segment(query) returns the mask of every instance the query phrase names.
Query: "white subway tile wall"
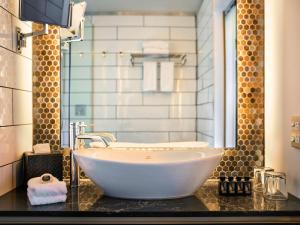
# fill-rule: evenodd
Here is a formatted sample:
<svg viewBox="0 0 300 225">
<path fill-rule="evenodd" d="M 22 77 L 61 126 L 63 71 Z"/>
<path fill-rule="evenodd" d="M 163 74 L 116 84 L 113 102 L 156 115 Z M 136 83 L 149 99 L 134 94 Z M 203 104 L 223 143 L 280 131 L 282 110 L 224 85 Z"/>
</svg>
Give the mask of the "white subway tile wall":
<svg viewBox="0 0 300 225">
<path fill-rule="evenodd" d="M 169 135 L 170 141 L 194 141 L 196 138 L 196 133 L 194 132 L 170 132 Z"/>
<path fill-rule="evenodd" d="M 193 28 L 171 28 L 170 32 L 171 38 L 171 39 L 178 40 L 196 40 L 196 30 Z"/>
<path fill-rule="evenodd" d="M 214 97 L 214 87 L 213 64 L 213 34 L 212 27 L 213 23 L 212 8 L 212 0 L 204 0 L 202 5 L 197 15 L 197 48 L 198 58 L 197 67 L 198 71 L 197 76 L 197 141 L 206 141 L 210 143 L 210 146 L 213 146 L 214 142 Z"/>
<path fill-rule="evenodd" d="M 2 126 L 12 125 L 13 123 L 13 116 L 12 109 L 13 111 L 12 102 L 12 89 L 6 88 L 0 88 L 0 106 L 1 104 L 0 113 L 0 122 Z"/>
<path fill-rule="evenodd" d="M 14 91 L 13 92 L 13 120 L 15 125 L 27 124 L 31 124 L 32 122 L 32 92 L 26 91 L 16 90 Z"/>
<path fill-rule="evenodd" d="M 22 163 L 21 158 L 24 151 L 31 151 L 32 147 L 32 56 L 31 39 L 27 40 L 27 47 L 23 49 L 22 54 L 16 54 L 16 39 L 15 35 L 16 27 L 21 28 L 22 32 L 31 32 L 31 23 L 23 22 L 18 19 L 18 11 L 19 1 L 0 0 L 0 19 L 1 23 L 0 30 L 0 178 L 0 196 L 20 185 L 22 181 Z"/>
<path fill-rule="evenodd" d="M 0 184 L 0 194 L 2 195 L 9 191 L 13 189 L 13 164 L 8 164 L 8 165 L 1 167 L 0 172 L 1 181 Z"/>
<path fill-rule="evenodd" d="M 117 28 L 115 27 L 97 27 L 93 28 L 91 27 L 87 27 L 89 28 L 85 28 L 90 32 L 87 33 L 91 35 L 87 36 L 86 35 L 85 33 L 85 39 L 88 40 L 112 40 L 117 39 Z"/>
<path fill-rule="evenodd" d="M 91 22 L 93 26 L 97 27 L 118 26 L 143 26 L 143 16 L 91 16 Z"/>
<path fill-rule="evenodd" d="M 148 143 L 167 142 L 169 141 L 169 132 L 119 132 L 118 131 L 117 136 L 118 141 L 129 142 L 145 142 L 146 139 Z"/>
<path fill-rule="evenodd" d="M 167 27 L 122 27 L 118 28 L 118 39 L 124 40 L 128 39 L 139 40 L 165 40 L 169 40 L 169 28 Z"/>
<path fill-rule="evenodd" d="M 160 26 L 175 27 L 195 27 L 195 17 L 191 16 L 145 16 L 144 19 L 144 25 L 147 26 L 155 26 L 162 27 Z"/>
<path fill-rule="evenodd" d="M 91 131 L 112 131 L 120 141 L 151 142 L 184 141 L 196 141 L 196 103 L 197 81 L 196 68 L 197 64 L 196 33 L 196 18 L 192 16 L 102 16 L 88 16 L 86 20 L 86 28 L 87 38 L 81 43 L 72 44 L 71 120 L 83 120 L 92 125 Z M 187 63 L 182 67 L 176 66 L 175 73 L 174 91 L 170 93 L 152 92 L 142 92 L 143 67 L 139 66 L 132 67 L 130 61 L 130 53 L 142 53 L 142 43 L 150 41 L 165 41 L 170 43 L 170 52 L 187 54 Z M 64 94 L 68 94 L 68 54 L 64 54 L 64 90 Z M 86 105 L 85 115 L 75 115 L 76 105 Z M 67 114 L 64 114 L 64 124 L 67 124 Z M 63 138 L 65 144 L 67 144 L 67 138 Z"/>
</svg>

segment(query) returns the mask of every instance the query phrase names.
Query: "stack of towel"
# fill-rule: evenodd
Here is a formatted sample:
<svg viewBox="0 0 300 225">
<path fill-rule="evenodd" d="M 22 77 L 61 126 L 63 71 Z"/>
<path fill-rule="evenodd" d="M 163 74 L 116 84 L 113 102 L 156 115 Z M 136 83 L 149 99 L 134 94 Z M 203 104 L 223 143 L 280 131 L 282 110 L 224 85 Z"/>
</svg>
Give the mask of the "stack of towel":
<svg viewBox="0 0 300 225">
<path fill-rule="evenodd" d="M 160 90 L 163 92 L 172 92 L 174 88 L 174 62 L 166 61 L 162 62 L 160 62 Z M 155 61 L 145 61 L 143 64 L 143 90 L 148 92 L 149 91 L 156 91 L 157 89 L 157 72 L 158 74 L 157 67 L 157 62 Z M 152 42 L 147 42 L 143 43 L 143 50 L 145 54 L 169 54 L 169 44 L 168 42 L 158 41 L 154 41 Z"/>
<path fill-rule="evenodd" d="M 61 202 L 65 202 L 67 197 L 67 192 L 66 183 L 62 181 L 60 181 L 55 177 L 54 177 L 50 174 L 45 174 L 40 177 L 36 177 L 29 180 L 27 184 L 28 185 L 27 192 L 28 198 L 30 202 L 31 205 L 42 205 L 56 203 Z M 47 179 L 44 178 L 46 177 Z"/>
<path fill-rule="evenodd" d="M 149 42 L 144 42 L 143 45 L 143 49 L 144 53 L 151 54 L 169 54 L 169 44 L 168 42 L 158 41 L 153 41 Z"/>
</svg>

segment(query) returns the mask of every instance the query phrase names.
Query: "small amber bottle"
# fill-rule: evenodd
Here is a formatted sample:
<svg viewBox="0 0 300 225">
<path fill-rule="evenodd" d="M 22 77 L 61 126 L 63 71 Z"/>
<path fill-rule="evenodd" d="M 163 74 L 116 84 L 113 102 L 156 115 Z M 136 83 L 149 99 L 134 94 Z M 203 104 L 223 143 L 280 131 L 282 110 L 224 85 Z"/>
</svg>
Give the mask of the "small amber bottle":
<svg viewBox="0 0 300 225">
<path fill-rule="evenodd" d="M 242 182 L 242 178 L 238 176 L 237 178 L 236 176 L 236 194 L 238 195 L 242 195 L 244 194 L 244 190 L 243 186 L 244 188 L 244 183 Z"/>
<path fill-rule="evenodd" d="M 243 189 L 244 195 L 251 195 L 252 191 L 252 184 L 250 180 L 250 177 L 244 177 L 243 185 Z"/>
<path fill-rule="evenodd" d="M 227 188 L 228 182 L 226 181 L 226 177 L 224 176 L 219 177 L 220 181 L 219 179 L 219 185 L 218 190 L 219 188 L 219 194 L 222 195 L 226 195 L 227 193 Z"/>
<path fill-rule="evenodd" d="M 229 195 L 235 195 L 236 193 L 236 182 L 234 181 L 234 177 L 231 176 L 229 177 L 228 178 L 227 194 Z"/>
</svg>

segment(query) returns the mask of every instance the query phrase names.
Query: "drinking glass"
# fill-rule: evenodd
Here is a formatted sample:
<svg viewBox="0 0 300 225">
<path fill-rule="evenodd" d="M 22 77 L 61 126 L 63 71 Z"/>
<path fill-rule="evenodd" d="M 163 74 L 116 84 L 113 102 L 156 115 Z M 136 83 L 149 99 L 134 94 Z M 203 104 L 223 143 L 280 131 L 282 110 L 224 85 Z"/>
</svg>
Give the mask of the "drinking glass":
<svg viewBox="0 0 300 225">
<path fill-rule="evenodd" d="M 254 182 L 253 187 L 254 191 L 259 192 L 263 192 L 264 188 L 264 176 L 266 172 L 270 172 L 275 170 L 269 167 L 257 167 L 255 168 L 254 169 Z"/>
<path fill-rule="evenodd" d="M 264 191 L 264 197 L 269 200 L 287 200 L 288 198 L 288 196 L 286 184 L 286 174 L 282 172 L 266 172 L 265 175 L 265 179 L 264 186 L 265 184 Z"/>
</svg>

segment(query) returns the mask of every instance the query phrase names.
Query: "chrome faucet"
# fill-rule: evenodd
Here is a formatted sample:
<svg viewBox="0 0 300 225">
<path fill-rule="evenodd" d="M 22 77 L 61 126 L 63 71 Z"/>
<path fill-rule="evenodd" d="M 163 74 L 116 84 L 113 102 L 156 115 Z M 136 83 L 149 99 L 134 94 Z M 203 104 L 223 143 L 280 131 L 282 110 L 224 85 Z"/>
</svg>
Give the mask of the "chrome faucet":
<svg viewBox="0 0 300 225">
<path fill-rule="evenodd" d="M 79 166 L 73 153 L 75 151 L 80 148 L 84 147 L 84 142 L 85 140 L 89 140 L 97 142 L 102 142 L 106 148 L 107 147 L 109 146 L 109 142 L 113 142 L 117 140 L 116 139 L 113 134 L 105 132 L 101 133 L 85 133 L 85 127 L 88 126 L 83 123 L 85 122 L 73 122 L 71 123 L 70 124 L 70 131 L 69 136 L 70 140 L 70 185 L 71 187 L 75 187 L 79 186 L 80 177 L 79 170 Z"/>
</svg>

